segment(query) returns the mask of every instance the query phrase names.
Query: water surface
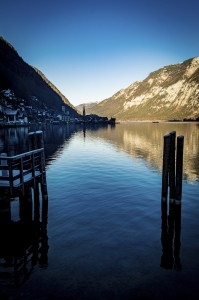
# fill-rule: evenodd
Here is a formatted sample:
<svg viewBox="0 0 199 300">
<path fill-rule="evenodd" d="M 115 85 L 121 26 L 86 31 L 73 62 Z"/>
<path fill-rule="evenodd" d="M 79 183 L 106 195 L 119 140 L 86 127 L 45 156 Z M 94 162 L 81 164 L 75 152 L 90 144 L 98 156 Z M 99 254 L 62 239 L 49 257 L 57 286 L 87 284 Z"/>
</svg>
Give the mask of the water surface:
<svg viewBox="0 0 199 300">
<path fill-rule="evenodd" d="M 177 299 L 192 299 L 194 295 L 199 293 L 199 279 L 198 275 L 199 267 L 198 255 L 199 247 L 199 209 L 198 205 L 199 183 L 199 126 L 195 123 L 134 123 L 130 124 L 118 124 L 114 127 L 109 126 L 105 127 L 85 128 L 78 127 L 68 128 L 55 126 L 43 128 L 46 148 L 48 194 L 49 199 L 47 232 L 48 238 L 48 263 L 43 266 L 36 264 L 28 279 L 17 288 L 3 287 L 1 294 L 12 299 L 155 299 Z M 169 270 L 161 265 L 163 252 L 161 240 L 162 231 L 161 226 L 161 183 L 163 136 L 174 129 L 177 135 L 185 135 L 184 154 L 183 190 L 182 205 L 182 228 L 180 236 L 181 243 L 179 253 L 181 269 L 173 265 Z M 0 130 L 0 152 L 7 152 L 13 154 L 23 152 L 27 146 L 27 137 L 28 129 L 15 129 Z M 13 207 L 13 214 L 16 218 L 17 213 Z"/>
</svg>

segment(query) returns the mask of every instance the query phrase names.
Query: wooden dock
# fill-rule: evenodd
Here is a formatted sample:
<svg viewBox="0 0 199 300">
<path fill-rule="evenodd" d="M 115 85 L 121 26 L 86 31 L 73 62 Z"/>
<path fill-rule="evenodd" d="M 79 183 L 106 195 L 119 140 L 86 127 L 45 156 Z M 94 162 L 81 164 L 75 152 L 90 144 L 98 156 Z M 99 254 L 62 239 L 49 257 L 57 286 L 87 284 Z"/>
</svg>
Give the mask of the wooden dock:
<svg viewBox="0 0 199 300">
<path fill-rule="evenodd" d="M 43 138 L 43 131 L 37 131 L 29 133 L 29 147 L 30 151 L 20 154 L 13 156 L 9 156 L 5 153 L 0 153 L 0 189 L 5 191 L 11 195 L 18 190 L 23 192 L 26 185 L 34 188 L 36 182 L 40 182 L 42 185 L 46 185 L 45 159 L 44 147 Z"/>
<path fill-rule="evenodd" d="M 9 156 L 5 153 L 0 153 L 0 234 L 1 238 L 0 259 L 0 285 L 10 286 L 18 286 L 24 282 L 28 277 L 38 262 L 42 267 L 46 267 L 48 263 L 48 240 L 47 231 L 48 209 L 48 199 L 46 178 L 44 144 L 42 131 L 38 131 L 29 133 L 29 151 L 15 156 Z M 12 210 L 13 203 L 17 204 L 18 209 Z"/>
<path fill-rule="evenodd" d="M 44 160 L 45 158 L 44 153 L 44 149 L 38 149 L 14 156 L 9 157 L 5 154 L 0 154 L 0 188 L 9 188 L 12 195 L 13 189 L 17 188 L 24 190 L 24 186 L 28 183 L 32 186 L 34 186 L 36 180 L 41 180 L 39 181 L 44 182 L 45 168 L 45 164 Z"/>
</svg>

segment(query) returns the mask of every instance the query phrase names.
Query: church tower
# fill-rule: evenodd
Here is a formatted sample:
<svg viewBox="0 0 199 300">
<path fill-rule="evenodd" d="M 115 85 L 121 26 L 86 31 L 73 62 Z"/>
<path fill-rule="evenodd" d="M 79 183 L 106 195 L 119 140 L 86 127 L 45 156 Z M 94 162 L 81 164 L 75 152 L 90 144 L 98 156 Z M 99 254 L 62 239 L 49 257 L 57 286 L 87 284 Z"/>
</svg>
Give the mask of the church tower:
<svg viewBox="0 0 199 300">
<path fill-rule="evenodd" d="M 83 117 L 85 117 L 86 113 L 85 109 L 85 105 L 83 105 Z"/>
</svg>

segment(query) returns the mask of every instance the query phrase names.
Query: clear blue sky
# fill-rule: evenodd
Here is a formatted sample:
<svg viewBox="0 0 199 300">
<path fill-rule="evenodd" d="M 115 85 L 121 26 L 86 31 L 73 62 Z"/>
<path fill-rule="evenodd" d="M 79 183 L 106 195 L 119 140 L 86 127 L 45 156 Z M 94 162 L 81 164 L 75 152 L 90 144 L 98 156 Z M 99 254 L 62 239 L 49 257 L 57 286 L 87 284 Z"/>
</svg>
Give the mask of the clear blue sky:
<svg viewBox="0 0 199 300">
<path fill-rule="evenodd" d="M 151 72 L 166 65 L 174 64 L 199 55 L 199 0 L 184 1 L 180 0 L 135 0 L 38 0 L 0 0 L 0 34 L 15 47 L 19 54 L 27 63 L 40 69 L 53 84 L 66 96 L 74 106 L 83 102 L 100 101 L 111 96 L 119 90 L 128 86 L 137 80 L 142 80 Z"/>
</svg>

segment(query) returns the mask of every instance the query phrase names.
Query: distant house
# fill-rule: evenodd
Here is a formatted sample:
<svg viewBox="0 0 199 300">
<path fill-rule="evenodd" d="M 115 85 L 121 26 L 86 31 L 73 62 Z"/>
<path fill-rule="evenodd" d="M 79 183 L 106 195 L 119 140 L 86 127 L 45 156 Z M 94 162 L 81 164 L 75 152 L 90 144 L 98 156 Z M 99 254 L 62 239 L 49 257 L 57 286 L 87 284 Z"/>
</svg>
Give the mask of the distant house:
<svg viewBox="0 0 199 300">
<path fill-rule="evenodd" d="M 66 113 L 62 115 L 62 121 L 67 123 L 70 122 L 70 116 L 69 111 L 66 111 Z"/>
<path fill-rule="evenodd" d="M 18 125 L 27 124 L 28 122 L 28 118 L 26 113 L 21 111 L 17 109 L 18 110 L 14 110 L 12 109 L 7 108 L 3 110 L 4 118 L 4 122 L 8 124 L 13 124 Z"/>
<path fill-rule="evenodd" d="M 70 122 L 70 116 L 65 115 L 62 117 L 62 121 L 68 123 Z"/>
<path fill-rule="evenodd" d="M 18 113 L 17 118 L 19 120 L 16 120 L 20 122 L 20 124 L 24 124 L 28 123 L 28 119 L 27 115 L 23 112 L 22 111 Z"/>
<path fill-rule="evenodd" d="M 18 110 L 13 110 L 8 108 L 4 110 L 5 120 L 6 122 L 11 123 L 16 123 L 17 119 L 17 116 Z"/>
</svg>

